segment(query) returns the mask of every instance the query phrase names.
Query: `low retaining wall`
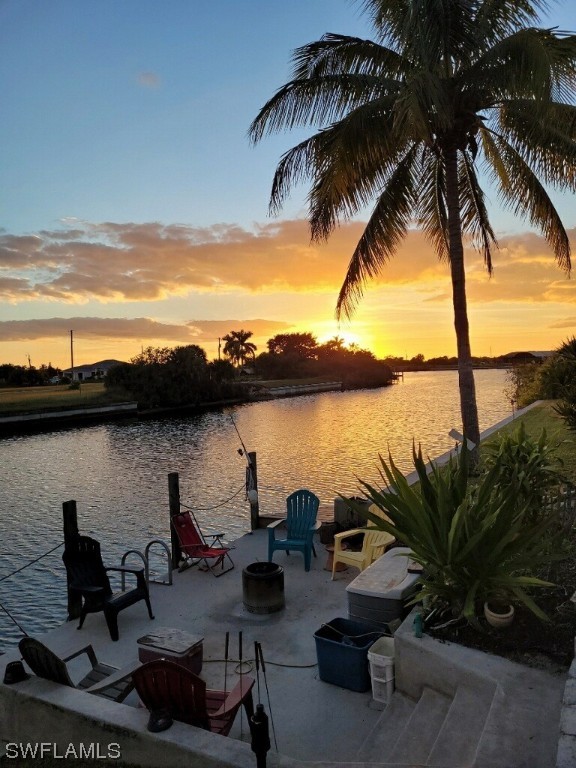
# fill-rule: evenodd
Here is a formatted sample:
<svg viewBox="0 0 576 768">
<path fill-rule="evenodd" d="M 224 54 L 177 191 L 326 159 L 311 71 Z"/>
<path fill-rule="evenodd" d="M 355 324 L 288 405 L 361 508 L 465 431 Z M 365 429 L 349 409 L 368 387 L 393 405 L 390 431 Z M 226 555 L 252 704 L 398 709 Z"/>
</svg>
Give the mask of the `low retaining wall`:
<svg viewBox="0 0 576 768">
<path fill-rule="evenodd" d="M 564 692 L 560 724 L 560 733 L 558 747 L 557 760 L 556 764 L 557 768 L 573 768 L 576 764 L 576 659 L 572 664 L 569 670 Z"/>
<path fill-rule="evenodd" d="M 425 687 L 429 687 L 450 697 L 454 696 L 458 687 L 464 683 L 487 692 L 495 693 L 498 679 L 490 676 L 490 656 L 483 654 L 485 661 L 482 670 L 477 672 L 468 659 L 469 649 L 450 643 L 443 643 L 424 633 L 421 637 L 415 637 L 413 630 L 413 618 L 416 612 L 416 608 L 402 624 L 395 635 L 395 665 L 396 687 L 403 693 L 415 700 L 419 699 Z"/>
<path fill-rule="evenodd" d="M 268 388 L 268 392 L 273 398 L 287 397 L 331 391 L 341 391 L 343 386 L 341 381 L 328 382 L 315 384 L 296 385 Z"/>
<path fill-rule="evenodd" d="M 36 745 L 37 759 L 41 763 L 39 749 L 44 748 L 43 757 L 61 759 L 68 753 L 68 758 L 88 756 L 105 765 L 116 763 L 144 768 L 173 768 L 180 765 L 190 768 L 254 768 L 255 758 L 249 743 L 220 736 L 176 722 L 165 732 L 151 735 L 147 730 L 148 711 L 112 702 L 94 695 L 32 677 L 14 687 L 0 684 L 0 708 L 3 714 L 0 720 L 0 741 L 4 746 L 7 764 L 22 765 L 22 749 L 32 750 Z M 282 766 L 295 766 L 297 762 L 282 759 Z"/>
<path fill-rule="evenodd" d="M 23 430 L 31 428 L 45 427 L 49 428 L 60 423 L 79 422 L 100 419 L 133 416 L 137 415 L 138 409 L 138 402 L 126 402 L 101 406 L 88 406 L 34 413 L 27 413 L 0 417 L 0 430 Z"/>
</svg>

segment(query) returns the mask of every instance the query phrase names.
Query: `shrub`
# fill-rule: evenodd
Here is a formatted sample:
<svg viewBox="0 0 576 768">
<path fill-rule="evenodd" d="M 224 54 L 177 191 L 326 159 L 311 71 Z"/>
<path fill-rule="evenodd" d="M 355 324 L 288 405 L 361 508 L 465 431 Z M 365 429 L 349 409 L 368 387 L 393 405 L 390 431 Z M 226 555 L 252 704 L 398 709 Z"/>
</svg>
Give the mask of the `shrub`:
<svg viewBox="0 0 576 768">
<path fill-rule="evenodd" d="M 527 504 L 531 516 L 539 516 L 545 508 L 544 499 L 552 488 L 556 488 L 565 481 L 560 469 L 562 462 L 555 454 L 559 447 L 548 442 L 546 431 L 543 429 L 537 441 L 527 435 L 524 423 L 520 423 L 519 427 L 514 433 L 504 435 L 498 440 L 487 444 L 484 449 L 485 464 L 488 469 L 495 467 L 498 469 L 500 483 L 505 486 L 514 483 L 518 497 L 517 504 Z"/>
<path fill-rule="evenodd" d="M 550 529 L 553 519 L 551 515 L 537 520 L 529 519 L 530 506 L 521 500 L 518 490 L 518 473 L 514 471 L 507 482 L 503 483 L 499 467 L 495 464 L 472 485 L 469 479 L 469 453 L 465 445 L 458 456 L 442 469 L 432 463 L 429 475 L 420 449 L 413 449 L 413 459 L 419 480 L 418 487 L 411 487 L 390 456 L 388 464 L 381 456 L 382 476 L 389 488 L 383 492 L 362 481 L 366 497 L 385 512 L 391 523 L 350 502 L 359 512 L 369 518 L 376 526 L 393 534 L 399 542 L 411 549 L 413 558 L 424 566 L 420 598 L 428 598 L 432 607 L 449 607 L 455 617 L 463 617 L 473 623 L 485 601 L 498 597 L 522 603 L 542 619 L 547 619 L 528 593 L 532 588 L 552 585 L 532 575 L 544 563 L 559 556 L 542 549 L 542 537 Z"/>
</svg>

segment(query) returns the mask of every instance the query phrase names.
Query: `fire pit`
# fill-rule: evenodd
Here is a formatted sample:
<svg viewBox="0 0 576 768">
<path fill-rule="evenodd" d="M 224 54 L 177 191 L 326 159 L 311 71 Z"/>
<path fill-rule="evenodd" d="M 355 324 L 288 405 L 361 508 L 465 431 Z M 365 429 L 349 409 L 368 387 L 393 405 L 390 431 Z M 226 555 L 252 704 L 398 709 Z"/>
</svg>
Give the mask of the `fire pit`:
<svg viewBox="0 0 576 768">
<path fill-rule="evenodd" d="M 283 568 L 272 562 L 256 562 L 245 567 L 242 574 L 243 588 L 243 600 L 245 608 L 251 613 L 262 614 L 274 613 L 281 610 L 285 607 L 284 592 L 284 575 Z"/>
</svg>

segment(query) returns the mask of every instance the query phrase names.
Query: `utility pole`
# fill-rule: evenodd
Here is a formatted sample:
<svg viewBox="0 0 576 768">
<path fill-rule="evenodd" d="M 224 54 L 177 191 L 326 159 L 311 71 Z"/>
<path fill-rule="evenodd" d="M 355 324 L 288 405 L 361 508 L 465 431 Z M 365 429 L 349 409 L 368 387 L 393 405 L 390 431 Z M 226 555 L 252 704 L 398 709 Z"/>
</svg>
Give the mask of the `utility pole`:
<svg viewBox="0 0 576 768">
<path fill-rule="evenodd" d="M 221 339 L 219 336 L 218 341 L 218 360 L 222 359 L 221 358 Z"/>
<path fill-rule="evenodd" d="M 71 383 L 75 382 L 74 381 L 74 364 L 73 341 L 73 330 L 70 330 L 70 344 L 71 366 Z M 79 382 L 79 387 L 80 385 L 80 380 L 78 380 Z"/>
</svg>

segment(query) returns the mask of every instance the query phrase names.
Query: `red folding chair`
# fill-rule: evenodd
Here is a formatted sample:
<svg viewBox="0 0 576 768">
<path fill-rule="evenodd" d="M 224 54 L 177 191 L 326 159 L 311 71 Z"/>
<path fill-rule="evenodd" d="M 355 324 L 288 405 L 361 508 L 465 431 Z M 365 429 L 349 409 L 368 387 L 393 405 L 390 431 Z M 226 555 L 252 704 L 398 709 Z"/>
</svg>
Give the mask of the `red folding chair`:
<svg viewBox="0 0 576 768">
<path fill-rule="evenodd" d="M 210 570 L 214 576 L 218 577 L 228 572 L 234 568 L 234 564 L 229 554 L 231 548 L 225 546 L 221 540 L 223 534 L 212 534 L 208 536 L 212 543 L 208 543 L 201 531 L 193 515 L 188 510 L 172 516 L 172 522 L 178 538 L 182 552 L 186 558 L 192 560 L 192 564 L 205 563 L 201 570 Z M 226 561 L 230 563 L 229 567 L 225 568 Z M 220 567 L 220 573 L 215 572 Z"/>
</svg>

